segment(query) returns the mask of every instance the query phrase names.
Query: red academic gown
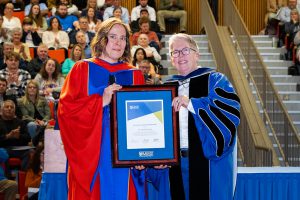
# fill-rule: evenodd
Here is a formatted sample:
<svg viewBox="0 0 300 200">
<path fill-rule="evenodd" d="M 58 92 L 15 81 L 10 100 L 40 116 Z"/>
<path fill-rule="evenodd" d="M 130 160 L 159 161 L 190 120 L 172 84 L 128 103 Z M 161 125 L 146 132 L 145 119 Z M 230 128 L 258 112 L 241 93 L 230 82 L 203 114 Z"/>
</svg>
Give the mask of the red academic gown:
<svg viewBox="0 0 300 200">
<path fill-rule="evenodd" d="M 58 110 L 58 119 L 63 143 L 68 160 L 68 184 L 69 188 L 68 195 L 68 199 L 89 200 L 100 200 L 100 186 L 99 175 L 95 176 L 99 162 L 100 156 L 100 150 L 102 134 L 102 120 L 103 114 L 102 95 L 104 90 L 108 85 L 109 74 L 120 71 L 127 70 L 132 70 L 132 80 L 126 81 L 130 84 L 144 84 L 144 78 L 140 70 L 135 70 L 132 66 L 126 63 L 119 63 L 111 64 L 97 58 L 93 58 L 88 60 L 82 61 L 76 63 L 67 77 L 61 92 Z M 128 179 L 129 184 L 128 191 L 128 199 L 137 199 L 131 174 Z M 96 176 L 97 178 L 93 180 Z"/>
</svg>

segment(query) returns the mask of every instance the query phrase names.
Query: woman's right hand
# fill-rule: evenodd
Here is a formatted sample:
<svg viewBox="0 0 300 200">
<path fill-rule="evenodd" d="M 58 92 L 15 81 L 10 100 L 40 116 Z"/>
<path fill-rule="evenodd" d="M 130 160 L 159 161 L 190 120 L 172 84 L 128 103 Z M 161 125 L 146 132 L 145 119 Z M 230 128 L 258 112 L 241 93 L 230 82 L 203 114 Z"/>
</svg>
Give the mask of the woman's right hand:
<svg viewBox="0 0 300 200">
<path fill-rule="evenodd" d="M 112 97 L 112 96 L 116 90 L 117 91 L 119 90 L 123 87 L 117 84 L 113 83 L 113 84 L 108 86 L 108 87 L 105 88 L 103 95 L 103 107 L 109 104 L 110 104 Z"/>
</svg>

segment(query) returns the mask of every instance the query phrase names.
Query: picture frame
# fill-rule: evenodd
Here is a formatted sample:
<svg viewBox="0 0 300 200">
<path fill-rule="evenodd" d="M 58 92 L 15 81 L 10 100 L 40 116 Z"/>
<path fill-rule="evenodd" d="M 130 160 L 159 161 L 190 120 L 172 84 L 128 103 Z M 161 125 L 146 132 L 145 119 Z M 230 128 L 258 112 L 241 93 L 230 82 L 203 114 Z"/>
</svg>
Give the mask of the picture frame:
<svg viewBox="0 0 300 200">
<path fill-rule="evenodd" d="M 137 86 L 123 86 L 121 90 L 117 91 L 113 96 L 111 104 L 111 122 L 113 167 L 128 167 L 140 165 L 148 166 L 167 165 L 178 165 L 179 160 L 178 149 L 179 144 L 178 135 L 178 116 L 172 107 L 172 101 L 177 93 L 177 87 L 173 85 L 141 85 Z"/>
</svg>

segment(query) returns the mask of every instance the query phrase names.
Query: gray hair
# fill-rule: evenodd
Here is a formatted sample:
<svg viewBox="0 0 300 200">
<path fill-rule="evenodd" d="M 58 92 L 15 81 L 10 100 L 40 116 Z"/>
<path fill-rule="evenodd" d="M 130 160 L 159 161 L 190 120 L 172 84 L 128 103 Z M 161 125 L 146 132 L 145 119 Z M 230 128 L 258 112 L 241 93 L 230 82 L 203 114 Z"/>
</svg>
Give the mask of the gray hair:
<svg viewBox="0 0 300 200">
<path fill-rule="evenodd" d="M 169 42 L 169 51 L 170 53 L 173 49 L 173 45 L 176 41 L 181 40 L 185 41 L 189 44 L 191 48 L 195 50 L 199 53 L 199 51 L 198 46 L 196 42 L 190 35 L 182 33 L 177 33 L 179 34 L 175 34 L 170 37 Z"/>
</svg>

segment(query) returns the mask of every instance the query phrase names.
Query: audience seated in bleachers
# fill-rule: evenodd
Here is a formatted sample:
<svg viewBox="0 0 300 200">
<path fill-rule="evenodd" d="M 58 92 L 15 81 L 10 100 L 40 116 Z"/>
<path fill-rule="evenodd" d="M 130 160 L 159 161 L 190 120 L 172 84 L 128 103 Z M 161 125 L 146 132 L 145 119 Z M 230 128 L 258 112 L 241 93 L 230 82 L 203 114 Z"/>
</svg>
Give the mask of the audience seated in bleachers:
<svg viewBox="0 0 300 200">
<path fill-rule="evenodd" d="M 71 0 L 56 0 L 56 7 L 53 7 L 51 13 L 52 11 L 52 14 L 53 16 L 57 14 L 56 12 L 57 10 L 56 8 L 61 4 L 65 4 L 67 7 L 67 14 L 69 15 L 73 15 L 78 16 L 81 14 L 78 11 L 78 9 L 76 5 L 74 4 L 72 4 Z"/>
<path fill-rule="evenodd" d="M 2 27 L 3 28 L 7 29 L 9 31 L 15 28 L 22 28 L 21 22 L 19 18 L 13 16 L 14 9 L 14 5 L 11 3 L 7 3 L 4 8 L 4 13 Z"/>
<path fill-rule="evenodd" d="M 47 101 L 44 97 L 39 95 L 39 86 L 37 82 L 33 80 L 32 80 L 28 82 L 26 89 L 25 94 L 22 98 L 18 99 L 18 106 L 19 106 L 22 113 L 22 119 L 26 124 L 28 129 L 28 133 L 30 134 L 32 141 L 36 137 L 40 137 L 39 134 L 43 134 L 47 124 L 50 119 L 50 109 Z"/>
<path fill-rule="evenodd" d="M 43 33 L 42 42 L 50 49 L 59 49 L 61 48 L 68 49 L 69 45 L 69 38 L 68 34 L 64 31 L 63 32 L 61 24 L 57 17 L 54 17 L 50 19 L 50 23 L 48 29 L 48 30 Z"/>
<path fill-rule="evenodd" d="M 154 47 L 149 46 L 149 40 L 147 35 L 143 33 L 139 35 L 138 40 L 138 45 L 135 45 L 131 47 L 131 53 L 133 56 L 137 48 L 143 48 L 145 50 L 147 57 L 147 58 L 154 66 L 158 65 L 161 59 L 161 57 L 160 55 Z"/>
<path fill-rule="evenodd" d="M 29 47 L 30 46 L 26 43 L 24 43 L 21 41 L 22 37 L 22 32 L 23 34 L 22 28 L 15 28 L 11 31 L 12 35 L 12 40 L 14 47 L 14 52 L 18 53 L 22 59 L 23 59 L 28 62 L 31 60 L 30 52 Z"/>
<path fill-rule="evenodd" d="M 14 8 L 12 9 L 15 11 L 23 11 L 24 9 L 25 3 L 24 5 L 24 0 L 1 0 L 0 3 L 0 9 L 1 11 L 4 10 L 5 5 L 8 3 L 9 3 L 13 4 Z"/>
<path fill-rule="evenodd" d="M 139 0 L 139 5 L 133 8 L 131 12 L 131 22 L 136 21 L 141 17 L 140 14 L 141 14 L 141 10 L 147 10 L 148 12 L 150 21 L 156 22 L 156 12 L 154 8 L 148 5 L 148 0 Z"/>
<path fill-rule="evenodd" d="M 180 32 L 186 32 L 187 17 L 187 13 L 184 9 L 183 5 L 183 0 L 160 0 L 159 8 L 157 12 L 157 19 L 160 27 L 160 31 L 162 32 L 166 32 L 165 19 L 168 18 L 176 18 L 180 20 Z"/>
<path fill-rule="evenodd" d="M 138 41 L 138 36 L 139 38 L 140 34 L 146 34 L 148 37 L 149 41 L 149 45 L 152 47 L 156 48 L 156 49 L 159 53 L 160 47 L 161 49 L 161 44 L 157 35 L 155 32 L 150 30 L 150 20 L 148 18 L 144 17 L 142 17 L 139 21 L 139 28 L 140 28 L 139 32 L 134 33 L 132 37 L 132 45 L 137 45 Z"/>
<path fill-rule="evenodd" d="M 82 31 L 78 31 L 76 34 L 76 40 L 77 44 L 79 44 L 82 48 L 84 50 L 85 56 L 86 58 L 90 58 L 92 56 L 91 53 L 91 49 L 89 44 L 87 43 L 86 42 L 86 36 L 84 32 Z"/>
<path fill-rule="evenodd" d="M 67 58 L 62 65 L 62 74 L 65 78 L 70 71 L 76 62 L 85 58 L 85 54 L 83 49 L 81 45 L 77 44 L 75 44 L 72 49 L 70 54 L 70 58 Z"/>
<path fill-rule="evenodd" d="M 31 0 L 30 3 L 31 4 L 26 5 L 25 8 L 24 13 L 25 11 L 25 16 L 28 16 L 31 10 L 32 6 L 36 4 L 39 5 L 41 15 L 43 16 L 47 16 L 49 11 L 47 5 L 44 3 L 40 3 L 39 0 Z"/>
<path fill-rule="evenodd" d="M 76 29 L 72 30 L 68 35 L 70 40 L 70 44 L 71 48 L 74 44 L 78 43 L 76 41 L 76 34 L 79 30 L 84 32 L 86 37 L 86 43 L 89 44 L 95 35 L 96 34 L 89 31 L 88 21 L 87 17 L 83 16 L 79 18 L 78 23 L 76 23 Z"/>
<path fill-rule="evenodd" d="M 157 74 L 154 74 L 154 75 L 150 73 L 151 65 L 150 67 L 151 62 L 149 60 L 145 59 L 145 60 L 140 61 L 139 68 L 142 72 L 144 76 L 145 84 L 148 85 L 157 85 L 162 84 L 162 83 L 159 78 L 160 77 L 155 75 Z"/>
<path fill-rule="evenodd" d="M 54 101 L 52 94 L 54 92 L 60 92 L 64 82 L 64 77 L 61 75 L 60 70 L 60 64 L 55 60 L 51 58 L 44 63 L 44 64 L 41 69 L 40 73 L 38 73 L 34 79 L 38 84 L 39 85 L 39 89 L 40 95 L 41 95 L 45 96 L 48 101 Z"/>
<path fill-rule="evenodd" d="M 22 24 L 23 28 L 22 39 L 21 37 L 21 42 L 28 45 L 30 47 L 37 47 L 42 41 L 42 40 L 37 31 L 33 26 L 33 22 L 30 17 L 25 17 Z"/>
<path fill-rule="evenodd" d="M 134 66 L 138 68 L 139 68 L 139 65 L 141 61 L 147 59 L 146 51 L 141 47 L 140 47 L 136 49 L 133 55 L 132 64 Z M 150 62 L 150 73 L 151 75 L 155 75 L 156 74 L 154 65 Z"/>
<path fill-rule="evenodd" d="M 89 9 L 88 7 L 87 15 L 88 23 L 89 31 L 93 33 L 96 33 L 98 30 L 101 24 L 101 20 L 97 19 L 96 16 L 95 9 L 91 7 Z"/>
<path fill-rule="evenodd" d="M 25 122 L 17 118 L 15 113 L 16 107 L 16 106 L 12 100 L 6 100 L 1 108 L 1 112 L 2 112 L 0 120 L 0 142 L 1 146 L 0 147 L 4 147 L 7 151 L 9 155 L 10 158 L 18 158 L 22 160 L 22 169 L 26 169 L 28 165 L 28 149 L 26 150 L 15 150 L 16 145 L 17 146 L 27 146 L 30 141 L 30 138 Z"/>
<path fill-rule="evenodd" d="M 49 57 L 48 56 L 48 47 L 44 44 L 40 44 L 37 49 L 37 56 L 28 63 L 27 68 L 27 69 L 30 74 L 32 78 L 35 78 L 36 74 L 38 74 L 40 72 L 41 68 L 45 62 L 46 62 Z"/>
<path fill-rule="evenodd" d="M 0 107 L 1 107 L 4 101 L 7 100 L 11 100 L 15 103 L 16 107 L 16 116 L 21 119 L 22 118 L 22 114 L 20 109 L 17 103 L 17 99 L 15 95 L 11 94 L 10 95 L 6 94 L 7 86 L 8 84 L 6 79 L 1 77 L 0 78 Z"/>
<path fill-rule="evenodd" d="M 76 16 L 72 15 L 68 15 L 67 10 L 67 5 L 66 5 L 62 3 L 58 5 L 56 14 L 54 15 L 60 22 L 63 31 L 69 32 L 74 29 L 74 23 L 79 20 L 78 19 Z"/>
<path fill-rule="evenodd" d="M 6 67 L 5 69 L 0 70 L 0 77 L 1 77 L 6 79 L 8 84 L 7 94 L 10 94 L 15 95 L 18 97 L 22 97 L 25 93 L 25 89 L 27 85 L 27 83 L 31 78 L 30 74 L 26 71 L 22 69 L 19 69 L 19 63 L 20 57 L 18 53 L 13 52 L 9 52 L 5 57 Z"/>
<path fill-rule="evenodd" d="M 46 18 L 42 15 L 40 8 L 41 7 L 37 4 L 33 4 L 29 12 L 29 13 L 28 17 L 32 19 L 33 23 L 33 27 L 42 37 L 42 33 L 47 30 L 48 26 Z"/>
<path fill-rule="evenodd" d="M 14 47 L 13 43 L 9 42 L 8 43 L 7 41 L 3 43 L 2 53 L 1 51 L 0 56 L 1 54 L 0 59 L 0 70 L 1 70 L 7 67 L 6 66 L 5 58 L 7 54 L 14 51 Z M 22 69 L 27 70 L 27 61 L 24 61 L 21 57 L 19 63 L 19 68 Z"/>
<path fill-rule="evenodd" d="M 112 6 L 106 8 L 104 12 L 103 19 L 104 20 L 105 20 L 113 16 L 113 11 L 115 7 L 121 7 L 122 11 L 122 17 L 121 15 L 122 20 L 125 24 L 129 24 L 130 23 L 129 18 L 130 20 L 129 15 L 129 13 L 127 8 L 121 6 L 121 1 L 123 0 L 113 0 L 112 2 Z"/>
<path fill-rule="evenodd" d="M 157 35 L 159 40 L 161 40 L 162 36 L 160 32 L 159 34 L 160 29 L 158 23 L 155 21 L 150 20 L 148 10 L 146 9 L 141 9 L 140 12 L 140 18 L 139 18 L 136 20 L 131 22 L 130 27 L 131 25 L 131 29 L 133 33 L 138 32 L 140 30 L 139 23 L 140 19 L 143 18 L 148 18 L 150 21 L 150 30 L 155 32 Z"/>
<path fill-rule="evenodd" d="M 97 5 L 97 0 L 88 0 L 87 3 L 87 4 L 86 8 L 83 9 L 81 13 L 81 16 L 88 16 L 89 8 L 93 8 L 95 13 L 95 17 L 99 20 L 103 21 L 103 14 L 101 10 L 100 11 L 100 7 L 101 6 Z"/>
</svg>

